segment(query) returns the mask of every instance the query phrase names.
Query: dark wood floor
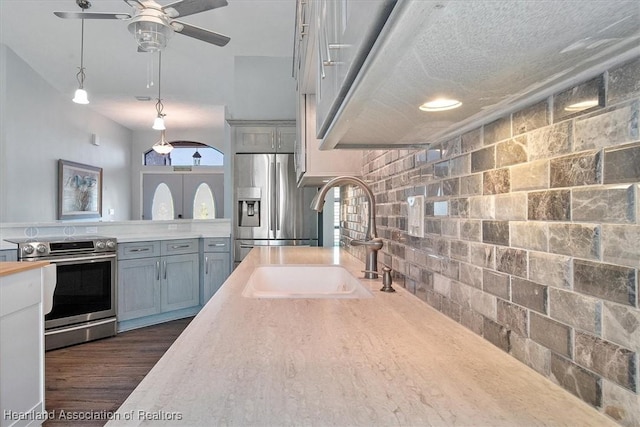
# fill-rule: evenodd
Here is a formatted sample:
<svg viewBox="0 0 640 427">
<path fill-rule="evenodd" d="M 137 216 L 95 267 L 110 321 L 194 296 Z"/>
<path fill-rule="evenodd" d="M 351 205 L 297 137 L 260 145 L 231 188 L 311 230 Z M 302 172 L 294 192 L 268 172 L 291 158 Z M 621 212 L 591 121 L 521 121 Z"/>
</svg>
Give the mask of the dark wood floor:
<svg viewBox="0 0 640 427">
<path fill-rule="evenodd" d="M 103 426 L 106 422 L 105 416 L 119 407 L 175 340 L 193 318 L 187 318 L 122 333 L 114 337 L 47 352 L 45 356 L 45 398 L 46 410 L 56 417 L 45 422 L 45 426 L 75 425 L 80 426 Z M 85 419 L 70 421 L 69 416 L 81 417 Z M 87 415 L 98 419 L 87 421 Z"/>
</svg>

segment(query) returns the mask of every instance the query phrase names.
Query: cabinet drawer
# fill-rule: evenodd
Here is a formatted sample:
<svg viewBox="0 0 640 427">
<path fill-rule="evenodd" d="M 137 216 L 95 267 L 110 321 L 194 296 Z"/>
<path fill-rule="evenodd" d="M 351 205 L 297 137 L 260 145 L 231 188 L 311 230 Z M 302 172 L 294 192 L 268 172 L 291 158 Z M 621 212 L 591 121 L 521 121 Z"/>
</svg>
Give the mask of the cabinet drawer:
<svg viewBox="0 0 640 427">
<path fill-rule="evenodd" d="M 142 242 L 118 244 L 118 260 L 144 258 L 160 256 L 160 242 L 155 241 L 153 242 Z"/>
<path fill-rule="evenodd" d="M 162 242 L 162 255 L 172 255 L 181 254 L 196 253 L 199 251 L 197 239 L 183 239 L 181 240 L 171 240 Z"/>
<path fill-rule="evenodd" d="M 230 252 L 230 245 L 229 238 L 204 238 L 204 245 L 203 252 Z"/>
</svg>

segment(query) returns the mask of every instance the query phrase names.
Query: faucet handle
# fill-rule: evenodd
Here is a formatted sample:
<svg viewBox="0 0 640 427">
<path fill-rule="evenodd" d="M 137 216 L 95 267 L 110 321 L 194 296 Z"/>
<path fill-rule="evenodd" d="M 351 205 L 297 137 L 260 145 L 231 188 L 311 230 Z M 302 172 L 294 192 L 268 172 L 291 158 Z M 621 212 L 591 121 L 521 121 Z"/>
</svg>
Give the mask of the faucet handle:
<svg viewBox="0 0 640 427">
<path fill-rule="evenodd" d="M 359 240 L 355 239 L 351 240 L 349 244 L 352 246 L 366 246 L 373 250 L 380 250 L 383 246 L 383 242 L 381 238 L 374 238 L 372 239 L 367 241 L 363 240 Z"/>
</svg>

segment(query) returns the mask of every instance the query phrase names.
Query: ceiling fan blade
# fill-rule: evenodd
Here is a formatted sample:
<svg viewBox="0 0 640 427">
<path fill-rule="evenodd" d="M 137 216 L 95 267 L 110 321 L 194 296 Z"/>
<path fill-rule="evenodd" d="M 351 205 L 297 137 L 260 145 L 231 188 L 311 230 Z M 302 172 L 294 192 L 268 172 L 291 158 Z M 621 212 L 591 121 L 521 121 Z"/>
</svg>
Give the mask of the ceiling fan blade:
<svg viewBox="0 0 640 427">
<path fill-rule="evenodd" d="M 225 46 L 230 41 L 230 37 L 189 24 L 173 20 L 171 25 L 178 34 L 182 34 L 194 38 L 219 46 Z"/>
<path fill-rule="evenodd" d="M 228 5 L 227 0 L 180 0 L 161 7 L 163 11 L 173 18 L 187 16 L 213 9 L 223 7 Z M 177 14 L 173 13 L 170 9 L 176 10 Z"/>
<path fill-rule="evenodd" d="M 54 12 L 55 15 L 61 18 L 68 19 L 118 19 L 122 20 L 131 18 L 131 15 L 124 13 L 113 13 L 91 12 Z"/>
</svg>

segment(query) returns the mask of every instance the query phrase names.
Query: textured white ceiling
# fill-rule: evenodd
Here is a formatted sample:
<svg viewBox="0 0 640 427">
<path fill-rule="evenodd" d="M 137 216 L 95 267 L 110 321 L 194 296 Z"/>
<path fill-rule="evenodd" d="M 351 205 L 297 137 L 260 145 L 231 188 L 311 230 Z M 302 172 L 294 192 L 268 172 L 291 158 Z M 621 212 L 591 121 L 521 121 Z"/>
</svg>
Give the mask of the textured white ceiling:
<svg viewBox="0 0 640 427">
<path fill-rule="evenodd" d="M 295 0 L 228 0 L 228 6 L 185 17 L 183 21 L 230 36 L 231 40 L 227 46 L 220 47 L 178 34 L 171 38 L 162 56 L 162 96 L 166 112 L 173 128 L 205 128 L 211 126 L 213 116 L 218 123 L 226 105 L 233 114 L 234 94 L 234 58 L 247 56 L 284 58 L 292 56 L 295 9 Z M 136 42 L 127 29 L 127 21 L 105 20 L 85 20 L 85 85 L 91 102 L 88 107 L 131 129 L 148 129 L 155 115 L 155 101 L 158 86 L 147 88 L 149 70 L 157 82 L 157 56 L 138 52 Z M 72 97 L 77 85 L 76 75 L 80 62 L 80 43 L 81 21 L 61 19 L 53 15 L 53 11 L 80 11 L 74 0 L 0 0 L 0 42 L 8 46 L 58 90 Z M 91 12 L 132 12 L 130 8 L 123 0 L 92 0 Z M 134 99 L 137 95 L 151 97 L 151 101 L 141 102 Z M 161 5 L 172 1 L 158 0 Z"/>
</svg>

